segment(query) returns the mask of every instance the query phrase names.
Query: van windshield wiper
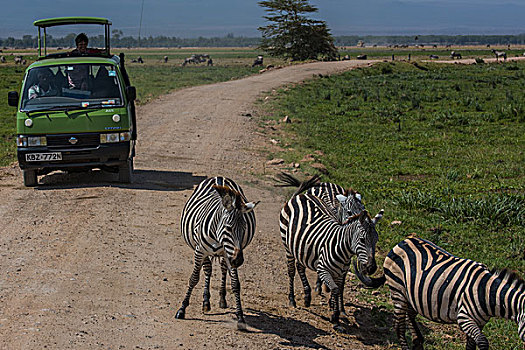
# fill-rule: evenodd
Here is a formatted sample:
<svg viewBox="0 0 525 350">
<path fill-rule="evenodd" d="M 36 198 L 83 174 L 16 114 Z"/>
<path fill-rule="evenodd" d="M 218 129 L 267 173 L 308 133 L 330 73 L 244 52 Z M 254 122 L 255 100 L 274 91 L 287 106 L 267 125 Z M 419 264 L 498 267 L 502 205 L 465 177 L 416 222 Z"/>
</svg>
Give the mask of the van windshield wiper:
<svg viewBox="0 0 525 350">
<path fill-rule="evenodd" d="M 68 112 L 76 110 L 86 111 L 89 110 L 100 109 L 101 105 L 97 104 L 98 105 L 90 105 L 86 107 L 84 107 L 77 105 L 55 106 L 36 109 L 29 111 L 25 111 L 26 115 L 29 117 L 31 117 L 35 115 L 32 113 L 40 113 L 37 115 L 41 115 L 50 114 L 49 112 L 54 113 L 64 112 L 65 114 L 69 116 Z"/>
<path fill-rule="evenodd" d="M 76 109 L 81 109 L 81 107 L 77 105 L 67 105 L 65 106 L 56 106 L 39 108 L 28 111 L 25 111 L 26 114 L 38 112 L 49 112 L 47 111 L 57 112 L 68 111 Z"/>
</svg>

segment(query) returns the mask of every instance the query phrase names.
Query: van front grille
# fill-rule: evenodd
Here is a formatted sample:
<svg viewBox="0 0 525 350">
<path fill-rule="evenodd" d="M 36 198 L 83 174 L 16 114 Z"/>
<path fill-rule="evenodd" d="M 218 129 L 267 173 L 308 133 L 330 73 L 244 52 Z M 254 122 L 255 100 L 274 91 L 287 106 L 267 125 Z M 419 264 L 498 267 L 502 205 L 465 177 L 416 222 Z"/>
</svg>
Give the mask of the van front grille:
<svg viewBox="0 0 525 350">
<path fill-rule="evenodd" d="M 53 135 L 47 136 L 47 143 L 48 147 L 69 147 L 67 148 L 76 147 L 80 148 L 89 147 L 98 147 L 100 143 L 100 134 L 85 134 Z"/>
</svg>

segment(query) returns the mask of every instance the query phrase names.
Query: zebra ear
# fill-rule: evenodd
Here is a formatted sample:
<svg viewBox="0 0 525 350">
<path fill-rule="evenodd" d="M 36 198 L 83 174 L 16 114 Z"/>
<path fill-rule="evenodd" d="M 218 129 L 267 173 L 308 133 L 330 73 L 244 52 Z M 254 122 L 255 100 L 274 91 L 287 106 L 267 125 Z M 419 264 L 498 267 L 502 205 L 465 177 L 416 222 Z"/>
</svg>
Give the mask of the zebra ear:
<svg viewBox="0 0 525 350">
<path fill-rule="evenodd" d="M 227 195 L 222 196 L 222 203 L 224 207 L 225 207 L 227 211 L 231 211 L 234 207 L 234 200 L 229 194 L 225 194 Z"/>
<path fill-rule="evenodd" d="M 244 205 L 242 209 L 241 208 L 242 213 L 248 213 L 252 211 L 260 202 L 261 201 L 256 201 L 258 202 L 249 202 Z"/>
<path fill-rule="evenodd" d="M 384 213 L 384 209 L 381 209 L 372 220 L 373 224 L 376 225 L 378 221 L 382 218 Z"/>
<path fill-rule="evenodd" d="M 342 204 L 343 204 L 347 201 L 348 197 L 340 194 L 336 195 L 337 200 Z"/>
<path fill-rule="evenodd" d="M 216 185 L 212 186 L 218 193 L 221 197 L 222 201 L 222 205 L 224 206 L 226 210 L 231 211 L 234 207 L 234 202 L 235 198 L 232 197 L 232 195 L 231 191 L 228 187 Z"/>
</svg>

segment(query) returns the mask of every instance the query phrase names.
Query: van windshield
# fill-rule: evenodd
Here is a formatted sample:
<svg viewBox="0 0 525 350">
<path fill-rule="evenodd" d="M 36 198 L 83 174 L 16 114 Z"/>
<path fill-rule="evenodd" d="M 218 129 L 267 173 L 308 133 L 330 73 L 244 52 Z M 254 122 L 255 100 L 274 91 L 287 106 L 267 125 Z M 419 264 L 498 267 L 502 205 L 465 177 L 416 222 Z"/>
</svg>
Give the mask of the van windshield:
<svg viewBox="0 0 525 350">
<path fill-rule="evenodd" d="M 99 64 L 70 64 L 44 67 L 35 67 L 28 72 L 25 82 L 22 97 L 21 110 L 26 112 L 52 110 L 80 108 L 92 108 L 102 106 L 113 107 L 123 105 L 122 93 L 119 82 L 117 72 L 113 65 Z"/>
</svg>

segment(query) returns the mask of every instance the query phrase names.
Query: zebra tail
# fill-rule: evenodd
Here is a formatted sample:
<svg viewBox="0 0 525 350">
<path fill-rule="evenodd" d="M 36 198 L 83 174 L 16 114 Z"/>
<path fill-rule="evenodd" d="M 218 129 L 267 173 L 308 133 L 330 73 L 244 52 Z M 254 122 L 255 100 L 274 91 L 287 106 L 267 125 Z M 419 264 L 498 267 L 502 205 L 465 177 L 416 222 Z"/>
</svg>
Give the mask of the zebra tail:
<svg viewBox="0 0 525 350">
<path fill-rule="evenodd" d="M 366 288 L 371 289 L 376 289 L 380 287 L 386 282 L 386 278 L 385 275 L 382 276 L 378 278 L 374 278 L 364 275 L 360 272 L 356 262 L 356 260 L 353 261 L 354 272 L 360 281 L 364 284 Z"/>
<path fill-rule="evenodd" d="M 301 182 L 296 178 L 289 174 L 284 172 L 282 172 L 276 175 L 276 179 L 279 183 L 274 186 L 281 187 L 299 187 L 292 196 L 295 196 L 319 184 L 320 180 L 320 175 L 314 175 L 308 180 Z"/>
</svg>

